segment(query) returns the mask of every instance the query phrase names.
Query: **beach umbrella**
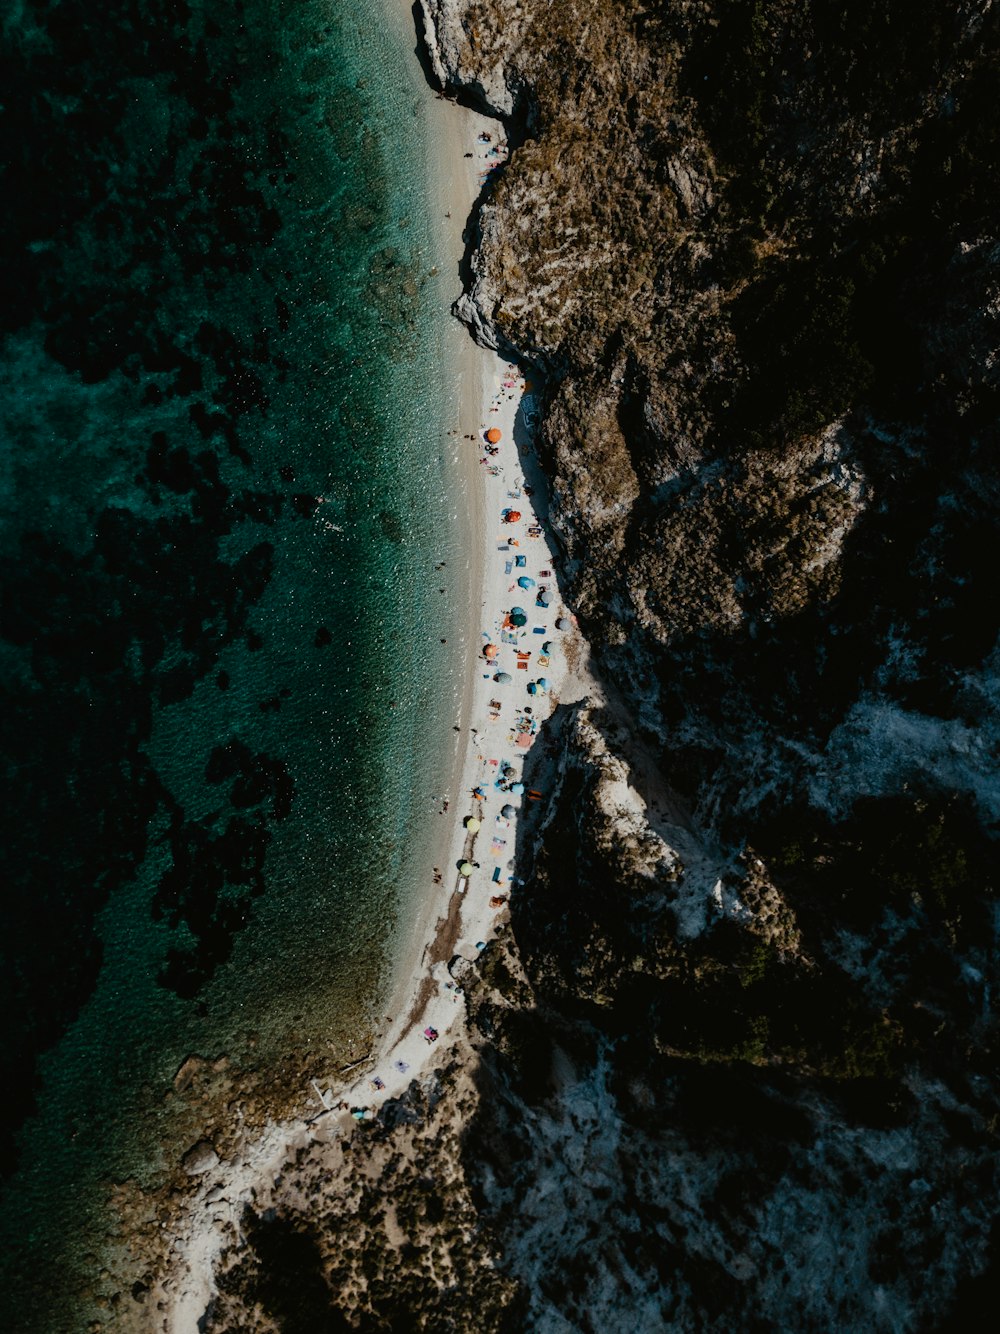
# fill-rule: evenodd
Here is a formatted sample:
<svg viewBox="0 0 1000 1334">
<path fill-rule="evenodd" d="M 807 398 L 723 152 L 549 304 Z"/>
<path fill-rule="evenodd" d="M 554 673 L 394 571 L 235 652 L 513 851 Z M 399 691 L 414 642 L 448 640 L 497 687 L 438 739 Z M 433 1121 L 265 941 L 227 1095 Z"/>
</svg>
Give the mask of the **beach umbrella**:
<svg viewBox="0 0 1000 1334">
<path fill-rule="evenodd" d="M 474 868 L 470 862 L 466 861 L 460 865 L 459 872 L 462 877 L 466 878 L 470 877 Z"/>
<path fill-rule="evenodd" d="M 483 656 L 489 660 L 491 660 L 496 657 L 499 651 L 499 647 L 489 642 L 483 649 Z"/>
<path fill-rule="evenodd" d="M 517 628 L 521 628 L 527 624 L 527 616 L 522 612 L 512 613 L 509 618 L 510 624 Z"/>
<path fill-rule="evenodd" d="M 520 606 L 513 606 L 510 610 L 510 615 L 521 615 L 525 614 L 524 609 Z"/>
<path fill-rule="evenodd" d="M 551 595 L 546 591 L 540 591 L 536 598 L 536 604 L 546 608 L 550 605 Z"/>
<path fill-rule="evenodd" d="M 532 682 L 528 684 L 527 689 L 528 693 L 533 695 L 537 692 L 537 688 L 536 684 Z"/>
<path fill-rule="evenodd" d="M 520 782 L 515 782 L 510 789 L 513 795 L 521 795 L 525 790 L 524 784 Z"/>
<path fill-rule="evenodd" d="M 502 517 L 505 523 L 513 523 L 519 521 L 521 518 L 521 513 L 516 510 L 508 509 L 503 512 Z"/>
<path fill-rule="evenodd" d="M 496 674 L 494 678 L 495 681 L 500 684 L 509 684 L 512 679 L 509 673 L 502 671 Z"/>
<path fill-rule="evenodd" d="M 545 677 L 538 679 L 537 684 L 538 688 L 546 692 L 549 688 L 549 683 Z"/>
<path fill-rule="evenodd" d="M 546 654 L 550 654 L 553 650 L 553 645 L 551 641 L 543 642 L 541 651 Z"/>
<path fill-rule="evenodd" d="M 505 804 L 501 810 L 501 815 L 505 818 L 510 819 L 516 814 L 515 809 L 511 804 Z"/>
<path fill-rule="evenodd" d="M 556 628 L 559 630 L 564 631 L 571 628 L 571 623 L 566 617 L 559 617 L 556 622 Z"/>
<path fill-rule="evenodd" d="M 486 433 L 486 439 L 491 443 L 496 444 L 502 439 L 502 433 L 500 429 L 496 427 L 491 427 Z"/>
<path fill-rule="evenodd" d="M 474 817 L 469 817 L 466 822 L 465 826 L 468 831 L 474 833 L 481 829 L 480 821 Z"/>
<path fill-rule="evenodd" d="M 523 589 L 527 589 L 535 586 L 536 581 L 528 576 L 521 576 L 518 580 L 518 586 Z"/>
</svg>

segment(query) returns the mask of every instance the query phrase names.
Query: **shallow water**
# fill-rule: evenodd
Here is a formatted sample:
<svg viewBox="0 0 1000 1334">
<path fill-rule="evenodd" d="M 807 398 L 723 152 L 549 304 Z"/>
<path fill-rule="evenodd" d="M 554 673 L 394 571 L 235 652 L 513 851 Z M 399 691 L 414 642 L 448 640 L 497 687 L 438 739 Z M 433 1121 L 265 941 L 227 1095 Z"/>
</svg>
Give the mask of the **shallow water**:
<svg viewBox="0 0 1000 1334">
<path fill-rule="evenodd" d="M 2 255 L 10 291 L 2 309 L 4 428 L 0 501 L 2 721 L 8 797 L 3 807 L 4 1167 L 4 1329 L 74 1328 L 101 1298 L 109 1181 L 155 1183 L 182 1153 L 192 1122 L 163 1097 L 186 1055 L 229 1056 L 232 1071 L 259 1078 L 289 1050 L 323 1046 L 336 1061 L 365 1026 L 386 976 L 385 960 L 412 907 L 407 895 L 456 686 L 439 640 L 451 630 L 433 566 L 455 556 L 459 536 L 447 507 L 445 308 L 423 165 L 420 74 L 398 12 L 360 0 L 252 0 L 242 5 L 27 0 L 6 24 L 13 159 Z"/>
</svg>

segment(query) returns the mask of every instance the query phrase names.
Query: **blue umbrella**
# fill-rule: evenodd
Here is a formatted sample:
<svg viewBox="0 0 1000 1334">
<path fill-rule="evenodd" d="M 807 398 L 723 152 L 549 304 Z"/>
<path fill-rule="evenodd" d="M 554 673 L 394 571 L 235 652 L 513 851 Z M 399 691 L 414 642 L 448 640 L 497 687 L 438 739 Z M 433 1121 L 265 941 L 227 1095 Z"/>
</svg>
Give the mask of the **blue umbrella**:
<svg viewBox="0 0 1000 1334">
<path fill-rule="evenodd" d="M 528 576 L 521 576 L 518 580 L 518 586 L 525 589 L 535 586 L 536 581 Z"/>
<path fill-rule="evenodd" d="M 495 675 L 494 679 L 497 683 L 504 684 L 509 684 L 512 679 L 510 674 L 506 672 L 500 672 Z"/>
<path fill-rule="evenodd" d="M 537 691 L 537 686 L 533 683 L 529 683 L 527 687 L 528 693 L 534 695 Z"/>
<path fill-rule="evenodd" d="M 548 654 L 552 652 L 553 646 L 551 641 L 545 641 L 542 645 L 542 653 Z"/>
<path fill-rule="evenodd" d="M 519 606 L 515 606 L 510 609 L 510 615 L 524 615 L 524 609 Z"/>
<path fill-rule="evenodd" d="M 549 688 L 549 684 L 546 678 L 538 678 L 537 684 L 538 688 L 546 692 Z"/>
<path fill-rule="evenodd" d="M 525 790 L 524 784 L 520 782 L 515 782 L 512 786 L 510 790 L 513 795 L 521 795 Z"/>
</svg>

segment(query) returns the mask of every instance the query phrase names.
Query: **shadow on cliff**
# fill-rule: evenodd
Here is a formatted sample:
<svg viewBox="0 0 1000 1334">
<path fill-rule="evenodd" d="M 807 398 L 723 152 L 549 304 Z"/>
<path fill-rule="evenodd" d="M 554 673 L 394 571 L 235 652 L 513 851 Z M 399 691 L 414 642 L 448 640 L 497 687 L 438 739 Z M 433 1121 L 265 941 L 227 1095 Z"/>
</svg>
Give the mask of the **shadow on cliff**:
<svg viewBox="0 0 1000 1334">
<path fill-rule="evenodd" d="M 560 704 L 542 726 L 524 764 L 524 783 L 542 798 L 526 802 L 518 825 L 508 926 L 480 957 L 481 985 L 469 988 L 471 1027 L 480 1052 L 474 1073 L 480 1098 L 464 1137 L 463 1166 L 485 1224 L 504 1237 L 505 1269 L 530 1295 L 532 1319 L 548 1309 L 586 1329 L 583 1318 L 603 1284 L 617 1285 L 623 1301 L 630 1298 L 619 1276 L 631 1272 L 675 1302 L 678 1274 L 688 1290 L 683 1303 L 662 1312 L 666 1321 L 755 1328 L 754 1285 L 737 1282 L 720 1257 L 727 1245 L 739 1251 L 757 1243 L 756 1204 L 786 1188 L 810 1198 L 820 1126 L 843 1126 L 846 1137 L 898 1128 L 915 1114 L 912 1102 L 892 1079 L 832 1078 L 761 1063 L 760 1054 L 732 1045 L 733 1034 L 764 981 L 752 972 L 758 956 L 743 960 L 740 943 L 715 934 L 704 951 L 676 952 L 662 967 L 663 946 L 649 886 L 614 875 L 608 850 L 587 826 L 590 770 L 573 759 L 572 734 L 582 704 Z M 768 1239 L 778 1268 L 789 1235 Z M 680 1182 L 701 1198 L 694 1212 L 681 1200 Z M 776 1025 L 783 1009 L 768 992 L 767 1011 Z M 880 1197 L 877 1170 L 864 1182 L 873 1199 Z M 785 998 L 790 1004 L 804 1001 L 797 989 Z"/>
<path fill-rule="evenodd" d="M 247 1207 L 243 1215 L 244 1259 L 220 1279 L 220 1287 L 227 1293 L 241 1292 L 248 1311 L 257 1307 L 272 1320 L 281 1334 L 336 1334 L 356 1328 L 335 1304 L 326 1278 L 319 1240 L 312 1228 L 270 1210 L 260 1215 Z M 199 1322 L 199 1330 L 212 1328 L 211 1308 L 207 1319 Z"/>
<path fill-rule="evenodd" d="M 523 92 L 515 94 L 513 111 L 509 117 L 499 117 L 497 111 L 488 101 L 477 85 L 463 85 L 450 78 L 443 91 L 435 73 L 425 39 L 423 14 L 419 3 L 414 3 L 411 8 L 415 39 L 414 52 L 428 85 L 438 97 L 454 102 L 462 107 L 493 119 L 504 119 L 512 147 L 524 141 L 526 124 L 529 117 L 529 107 Z"/>
<path fill-rule="evenodd" d="M 708 1323 L 742 1309 L 748 1298 L 720 1261 L 702 1252 L 700 1239 L 688 1242 L 684 1205 L 673 1205 L 668 1175 L 673 1153 L 687 1152 L 695 1174 L 720 1180 L 714 1206 L 737 1234 L 751 1229 L 744 1192 L 766 1195 L 814 1141 L 812 1118 L 794 1106 L 794 1080 L 742 1066 L 702 1067 L 659 1052 L 647 1021 L 656 999 L 641 984 L 623 990 L 613 999 L 587 994 L 587 984 L 573 970 L 578 953 L 566 940 L 603 934 L 610 951 L 626 947 L 607 926 L 634 908 L 613 884 L 587 885 L 580 875 L 580 815 L 585 779 L 567 758 L 567 744 L 582 704 L 560 704 L 543 725 L 524 765 L 524 782 L 542 800 L 526 802 L 519 822 L 508 929 L 480 957 L 481 986 L 470 989 L 470 1015 L 480 1050 L 474 1073 L 480 1098 L 463 1140 L 463 1167 L 486 1225 L 504 1240 L 504 1270 L 521 1283 L 521 1299 L 530 1302 L 532 1318 L 552 1310 L 579 1328 L 593 1328 L 587 1317 L 591 1284 L 613 1283 L 628 1298 L 619 1276 L 630 1271 L 667 1295 L 682 1272 L 695 1310 Z M 554 956 L 554 944 L 565 953 L 566 972 Z M 535 874 L 540 859 L 549 871 Z"/>
<path fill-rule="evenodd" d="M 512 113 L 502 117 L 475 85 L 463 85 L 450 80 L 443 91 L 435 73 L 424 34 L 423 14 L 419 4 L 415 2 L 411 8 L 415 39 L 414 52 L 427 83 L 437 97 L 503 125 L 510 155 L 527 140 L 533 109 L 528 95 L 523 89 L 516 92 Z M 490 199 L 496 182 L 505 171 L 505 164 L 500 164 L 493 170 L 477 196 L 463 230 L 464 250 L 459 262 L 459 278 L 464 294 L 471 294 L 474 278 L 473 257 L 481 241 L 480 219 L 483 207 Z M 512 360 L 521 362 L 521 354 L 494 329 L 499 351 Z"/>
<path fill-rule="evenodd" d="M 521 398 L 513 423 L 513 440 L 517 453 L 519 465 L 527 485 L 538 521 L 543 525 L 547 538 L 558 554 L 562 546 L 550 525 L 550 489 L 548 480 L 539 460 L 537 433 L 542 414 L 541 406 L 546 387 L 545 379 L 529 362 L 521 361 L 521 369 L 531 387 L 531 391 Z M 554 577 L 558 580 L 558 571 L 554 571 Z"/>
<path fill-rule="evenodd" d="M 494 114 L 473 91 L 461 85 L 449 83 L 446 89 L 442 89 L 431 60 L 425 36 L 424 18 L 420 3 L 412 3 L 411 10 L 415 40 L 414 53 L 428 85 L 439 99 L 453 101 L 466 108 L 485 115 Z"/>
<path fill-rule="evenodd" d="M 470 996 L 470 1014 L 480 1053 L 474 1071 L 479 1098 L 463 1139 L 462 1166 L 485 1229 L 503 1239 L 502 1270 L 518 1281 L 528 1329 L 555 1313 L 572 1328 L 598 1328 L 603 1295 L 613 1291 L 616 1311 L 632 1308 L 639 1328 L 642 1303 L 630 1279 L 637 1276 L 641 1292 L 658 1293 L 664 1328 L 763 1329 L 756 1285 L 736 1280 L 725 1258 L 760 1246 L 759 1206 L 787 1187 L 809 1201 L 817 1134 L 826 1119 L 844 1115 L 814 1082 L 740 1061 L 704 1062 L 664 1052 L 658 1038 L 658 982 L 637 972 L 613 996 L 590 994 L 586 973 L 577 972 L 578 951 L 564 936 L 613 954 L 622 947 L 613 926 L 636 909 L 612 882 L 588 888 L 579 882 L 574 820 L 582 794 L 569 774 L 556 786 L 544 749 L 525 776 L 554 806 L 538 805 L 519 843 L 518 869 L 526 873 L 513 896 L 508 942 L 491 943 L 481 959 L 483 991 Z M 781 1271 L 786 1244 L 794 1252 L 794 1238 L 780 1229 L 765 1238 L 769 1264 Z M 543 846 L 551 874 L 531 875 L 531 851 Z M 553 734 L 571 725 L 573 706 L 564 706 L 550 722 Z M 671 999 L 688 1010 L 698 1002 L 679 993 Z M 878 1199 L 877 1168 L 865 1186 Z M 554 951 L 567 949 L 565 968 Z"/>
</svg>

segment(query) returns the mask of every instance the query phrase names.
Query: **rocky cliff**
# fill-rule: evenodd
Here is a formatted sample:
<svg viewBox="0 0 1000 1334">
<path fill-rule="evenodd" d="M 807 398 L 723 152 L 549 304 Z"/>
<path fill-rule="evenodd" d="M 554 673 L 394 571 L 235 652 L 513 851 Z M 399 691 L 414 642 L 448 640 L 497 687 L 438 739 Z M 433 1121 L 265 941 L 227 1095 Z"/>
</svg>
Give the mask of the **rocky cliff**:
<svg viewBox="0 0 1000 1334">
<path fill-rule="evenodd" d="M 966 1174 L 993 1183 L 997 836 L 999 830 L 997 601 L 989 565 L 997 533 L 998 135 L 988 96 L 1000 70 L 1000 31 L 992 4 L 694 1 L 601 4 L 425 1 L 426 27 L 442 86 L 508 118 L 517 148 L 477 216 L 468 293 L 457 309 L 479 338 L 512 349 L 546 375 L 540 446 L 551 485 L 553 525 L 564 550 L 564 592 L 592 646 L 606 699 L 556 721 L 562 779 L 544 828 L 520 853 L 527 892 L 514 903 L 512 947 L 532 986 L 531 1010 L 596 1042 L 558 1094 L 560 1057 L 540 1077 L 553 1122 L 567 1115 L 567 1089 L 584 1083 L 620 1136 L 641 1140 L 648 1115 L 662 1128 L 645 1146 L 662 1161 L 666 1141 L 699 1179 L 715 1149 L 670 1123 L 678 1098 L 712 1080 L 716 1134 L 758 1142 L 754 1097 L 808 1115 L 813 1142 L 785 1178 L 733 1194 L 743 1223 L 686 1223 L 688 1242 L 657 1221 L 672 1173 L 648 1179 L 634 1226 L 678 1250 L 670 1322 L 744 1328 L 753 1319 L 889 1328 L 932 1326 L 995 1261 L 992 1205 L 968 1208 Z M 714 1257 L 766 1236 L 763 1202 L 825 1218 L 817 1236 L 851 1238 L 852 1261 L 782 1264 L 785 1298 L 726 1259 L 737 1285 L 715 1313 L 678 1294 L 714 1228 Z M 882 1161 L 885 1218 L 865 1225 L 843 1202 L 867 1175 L 859 1164 L 888 1125 L 909 1144 L 907 1172 L 934 1156 L 943 1176 L 903 1180 Z M 553 1160 L 532 1157 L 504 1202 L 520 1209 Z M 539 1294 L 537 1260 L 515 1247 L 544 1318 L 584 1319 Z M 934 1211 L 908 1214 L 900 1200 L 911 1190 L 934 1197 Z M 835 1171 L 815 1144 L 818 1124 L 841 1157 Z M 492 1017 L 488 1038 L 503 1050 L 504 1016 Z M 656 1257 L 633 1269 L 655 1288 Z M 558 1269 L 550 1231 L 536 1247 Z"/>
</svg>

